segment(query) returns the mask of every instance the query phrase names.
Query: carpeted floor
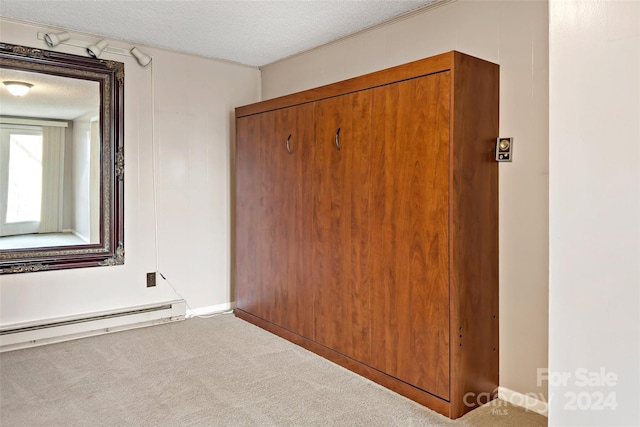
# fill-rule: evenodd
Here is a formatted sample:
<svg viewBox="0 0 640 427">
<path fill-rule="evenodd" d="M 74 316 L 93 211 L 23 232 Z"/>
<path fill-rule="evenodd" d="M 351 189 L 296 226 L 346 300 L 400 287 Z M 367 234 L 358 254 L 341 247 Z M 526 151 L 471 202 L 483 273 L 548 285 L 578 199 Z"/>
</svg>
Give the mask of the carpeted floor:
<svg viewBox="0 0 640 427">
<path fill-rule="evenodd" d="M 458 420 L 452 421 L 288 342 L 230 315 L 225 315 L 207 319 L 196 319 L 0 354 L 0 423 L 2 427 L 19 426 L 358 426 L 547 426 L 547 418 L 501 401 L 478 409 Z"/>
</svg>

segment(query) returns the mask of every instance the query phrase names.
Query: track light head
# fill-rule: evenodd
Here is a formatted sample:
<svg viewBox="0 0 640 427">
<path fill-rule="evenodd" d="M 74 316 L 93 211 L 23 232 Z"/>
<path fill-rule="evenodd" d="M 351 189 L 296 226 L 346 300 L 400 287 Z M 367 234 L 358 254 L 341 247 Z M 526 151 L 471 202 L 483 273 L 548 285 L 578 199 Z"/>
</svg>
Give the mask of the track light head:
<svg viewBox="0 0 640 427">
<path fill-rule="evenodd" d="M 90 56 L 94 58 L 98 58 L 102 52 L 108 45 L 108 44 L 105 40 L 101 40 L 96 43 L 87 47 L 87 52 Z"/>
<path fill-rule="evenodd" d="M 59 33 L 46 33 L 44 36 L 44 40 L 46 44 L 50 47 L 54 47 L 65 41 L 69 40 L 70 36 L 68 32 L 61 32 Z"/>
<path fill-rule="evenodd" d="M 137 61 L 142 67 L 146 67 L 152 60 L 152 58 L 148 55 L 139 50 L 137 47 L 133 47 L 130 51 L 131 54 L 135 57 Z"/>
</svg>

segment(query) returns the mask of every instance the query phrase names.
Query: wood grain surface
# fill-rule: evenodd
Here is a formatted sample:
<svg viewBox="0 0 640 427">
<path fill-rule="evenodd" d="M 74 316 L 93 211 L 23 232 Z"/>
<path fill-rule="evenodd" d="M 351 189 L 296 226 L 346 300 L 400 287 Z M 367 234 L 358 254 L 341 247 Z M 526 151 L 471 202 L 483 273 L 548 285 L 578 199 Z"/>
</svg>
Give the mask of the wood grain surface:
<svg viewBox="0 0 640 427">
<path fill-rule="evenodd" d="M 260 274 L 258 292 L 261 296 L 263 307 L 263 316 L 288 329 L 309 336 L 313 336 L 313 311 L 309 310 L 308 303 L 312 298 L 309 281 L 311 216 L 310 154 L 313 142 L 313 110 L 311 105 L 294 108 L 287 108 L 266 113 L 261 116 L 261 161 L 259 169 L 261 173 L 259 223 L 257 247 L 257 255 Z M 288 138 L 291 154 L 286 150 Z"/>
<path fill-rule="evenodd" d="M 370 302 L 371 269 L 370 258 L 371 211 L 370 206 L 370 90 L 315 102 L 315 151 L 312 183 L 313 205 L 313 267 L 312 271 L 313 307 L 315 322 L 315 338 L 317 342 L 365 362 L 369 361 L 371 351 Z M 339 128 L 339 151 L 336 145 L 336 135 Z"/>
<path fill-rule="evenodd" d="M 372 180 L 374 225 L 371 238 L 373 273 L 372 309 L 373 327 L 373 366 L 393 376 L 446 399 L 449 399 L 449 299 L 448 254 L 449 82 L 449 73 L 441 73 L 373 89 L 372 170 L 376 170 Z"/>
<path fill-rule="evenodd" d="M 260 279 L 258 268 L 257 249 L 259 238 L 258 231 L 260 223 L 260 193 L 261 189 L 260 158 L 261 149 L 260 130 L 260 116 L 238 117 L 236 123 L 236 173 L 235 212 L 235 274 L 236 306 L 263 318 L 263 299 L 259 291 L 258 283 Z"/>
<path fill-rule="evenodd" d="M 463 397 L 467 392 L 476 395 L 489 392 L 494 396 L 499 384 L 498 271 L 498 165 L 494 159 L 494 149 L 499 127 L 499 69 L 496 65 L 464 55 L 456 55 L 453 77 L 453 114 L 457 119 L 451 123 L 452 142 L 450 176 L 451 207 L 450 212 L 451 233 L 450 256 L 451 278 L 451 334 L 452 352 L 451 387 L 453 399 L 451 411 L 453 419 L 461 416 L 475 407 L 465 404 Z"/>
</svg>

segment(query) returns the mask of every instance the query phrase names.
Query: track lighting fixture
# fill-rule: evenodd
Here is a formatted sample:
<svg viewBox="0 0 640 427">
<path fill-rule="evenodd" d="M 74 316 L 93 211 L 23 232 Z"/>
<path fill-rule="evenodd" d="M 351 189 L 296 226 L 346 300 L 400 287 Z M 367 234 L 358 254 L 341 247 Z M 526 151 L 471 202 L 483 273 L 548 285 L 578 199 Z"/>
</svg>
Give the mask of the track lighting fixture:
<svg viewBox="0 0 640 427">
<path fill-rule="evenodd" d="M 93 58 L 99 58 L 103 52 L 126 56 L 132 56 L 136 59 L 140 66 L 145 67 L 149 65 L 152 61 L 152 57 L 135 47 L 130 49 L 110 46 L 106 40 L 102 39 L 94 43 L 89 41 L 71 38 L 69 32 L 64 31 L 55 33 L 54 32 L 48 33 L 38 32 L 37 35 L 38 40 L 43 40 L 48 47 L 55 47 L 59 45 L 64 45 L 77 47 L 85 50 L 88 55 Z"/>
<path fill-rule="evenodd" d="M 98 58 L 104 49 L 107 48 L 108 44 L 105 40 L 101 40 L 96 43 L 87 47 L 87 52 L 90 56 L 94 58 Z"/>
<path fill-rule="evenodd" d="M 133 47 L 130 51 L 131 54 L 135 57 L 137 61 L 142 67 L 146 67 L 152 60 L 152 58 L 148 55 L 139 50 L 137 47 Z"/>
<path fill-rule="evenodd" d="M 44 40 L 49 47 L 54 47 L 70 39 L 70 36 L 68 32 L 61 32 L 59 33 L 46 33 L 44 36 Z"/>
</svg>

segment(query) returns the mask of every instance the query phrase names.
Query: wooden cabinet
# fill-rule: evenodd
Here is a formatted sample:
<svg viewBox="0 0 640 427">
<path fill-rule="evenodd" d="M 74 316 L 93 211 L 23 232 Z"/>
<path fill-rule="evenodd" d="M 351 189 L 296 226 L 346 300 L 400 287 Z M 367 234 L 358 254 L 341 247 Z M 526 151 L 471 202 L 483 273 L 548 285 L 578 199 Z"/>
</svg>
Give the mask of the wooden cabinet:
<svg viewBox="0 0 640 427">
<path fill-rule="evenodd" d="M 452 52 L 346 81 L 236 109 L 235 281 L 237 316 L 273 332 L 454 419 L 477 406 L 479 393 L 495 394 L 498 384 L 498 314 L 497 165 L 493 160 L 493 147 L 498 131 L 498 66 L 457 52 Z"/>
</svg>

